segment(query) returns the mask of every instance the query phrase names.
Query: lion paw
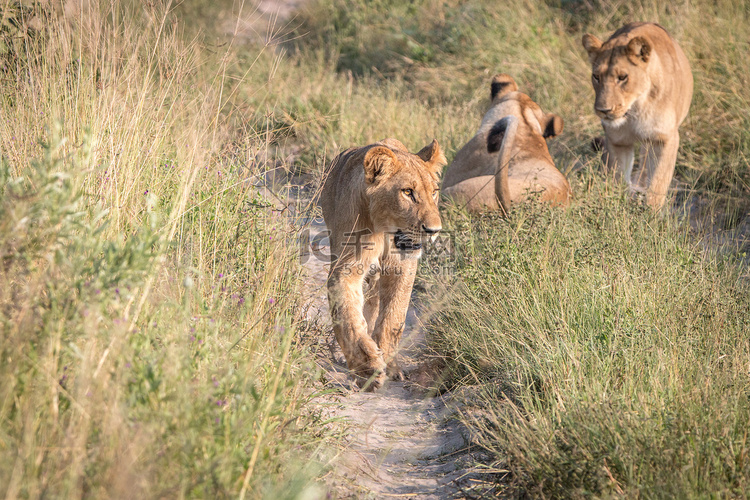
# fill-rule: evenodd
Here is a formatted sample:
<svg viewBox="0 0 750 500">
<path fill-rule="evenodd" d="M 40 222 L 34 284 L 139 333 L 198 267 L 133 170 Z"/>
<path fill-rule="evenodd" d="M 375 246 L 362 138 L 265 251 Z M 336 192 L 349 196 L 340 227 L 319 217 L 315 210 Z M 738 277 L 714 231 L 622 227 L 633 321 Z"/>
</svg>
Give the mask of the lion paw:
<svg viewBox="0 0 750 500">
<path fill-rule="evenodd" d="M 385 381 L 387 366 L 378 349 L 368 350 L 360 345 L 360 349 L 353 358 L 349 364 L 351 370 L 355 377 L 357 385 L 364 390 L 371 391 L 375 390 L 382 386 Z"/>
<path fill-rule="evenodd" d="M 386 379 L 386 372 L 383 370 L 378 369 L 374 370 L 362 370 L 355 372 L 355 376 L 356 382 L 359 388 L 369 392 L 374 391 L 382 387 Z"/>
<path fill-rule="evenodd" d="M 404 373 L 398 364 L 393 363 L 388 365 L 386 372 L 387 376 L 392 380 L 397 381 L 404 381 L 405 379 Z"/>
</svg>

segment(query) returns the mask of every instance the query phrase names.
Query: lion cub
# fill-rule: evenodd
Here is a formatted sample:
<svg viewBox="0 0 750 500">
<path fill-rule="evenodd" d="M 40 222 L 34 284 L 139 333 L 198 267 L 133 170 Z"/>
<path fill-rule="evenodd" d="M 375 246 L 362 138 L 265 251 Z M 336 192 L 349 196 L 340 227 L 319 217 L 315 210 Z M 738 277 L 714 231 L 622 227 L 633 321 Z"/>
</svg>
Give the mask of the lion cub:
<svg viewBox="0 0 750 500">
<path fill-rule="evenodd" d="M 445 195 L 467 206 L 472 211 L 501 208 L 507 213 L 512 203 L 524 200 L 535 195 L 541 200 L 557 204 L 567 204 L 571 196 L 570 186 L 566 178 L 555 166 L 544 139 L 561 134 L 563 127 L 563 119 L 555 114 L 543 112 L 540 107 L 525 94 L 518 92 L 518 86 L 511 76 L 504 74 L 494 76 L 491 83 L 491 107 L 485 114 L 476 135 L 460 149 L 445 174 L 442 191 Z"/>
<path fill-rule="evenodd" d="M 583 35 L 582 43 L 588 54 L 592 69 L 592 83 L 596 94 L 594 108 L 601 121 L 606 137 L 606 161 L 609 168 L 614 169 L 618 178 L 626 182 L 632 194 L 643 189 L 634 186 L 631 178 L 634 160 L 634 143 L 641 142 L 641 172 L 647 175 L 645 202 L 656 210 L 663 205 L 674 171 L 679 141 L 678 128 L 688 114 L 693 92 L 693 78 L 689 63 L 684 53 L 663 27 L 652 23 L 633 23 L 620 28 L 604 43 L 591 34 Z"/>
<path fill-rule="evenodd" d="M 447 162 L 436 140 L 415 154 L 409 153 L 404 145 L 395 139 L 388 139 L 365 147 L 348 149 L 334 159 L 321 193 L 322 213 L 328 229 L 332 256 L 328 280 L 328 298 L 335 336 L 345 355 L 349 369 L 356 375 L 361 386 L 371 379 L 369 390 L 381 386 L 387 376 L 404 379 L 395 357 L 402 333 L 422 245 L 442 229 L 437 205 L 439 173 Z"/>
</svg>

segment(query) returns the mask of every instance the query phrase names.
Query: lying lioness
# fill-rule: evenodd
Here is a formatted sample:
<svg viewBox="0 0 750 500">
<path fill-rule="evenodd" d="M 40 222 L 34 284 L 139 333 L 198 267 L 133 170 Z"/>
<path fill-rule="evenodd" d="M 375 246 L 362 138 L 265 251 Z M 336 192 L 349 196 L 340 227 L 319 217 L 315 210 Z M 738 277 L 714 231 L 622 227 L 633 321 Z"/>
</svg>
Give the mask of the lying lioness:
<svg viewBox="0 0 750 500">
<path fill-rule="evenodd" d="M 375 144 L 345 151 L 334 159 L 321 194 L 323 216 L 330 234 L 332 261 L 328 281 L 328 298 L 335 336 L 345 355 L 348 367 L 357 377 L 361 386 L 370 378 L 369 389 L 375 389 L 384 382 L 386 374 L 394 378 L 404 378 L 395 357 L 402 332 L 422 245 L 442 229 L 437 203 L 439 174 L 446 161 L 436 140 L 416 154 L 409 153 L 404 145 L 395 139 L 387 139 Z"/>
<path fill-rule="evenodd" d="M 471 211 L 502 208 L 506 213 L 510 208 L 511 204 L 535 195 L 540 200 L 560 204 L 567 204 L 571 195 L 569 183 L 565 177 L 555 166 L 545 142 L 545 138 L 557 136 L 563 130 L 563 119 L 557 115 L 545 112 L 525 94 L 518 92 L 518 87 L 513 78 L 505 74 L 494 76 L 491 85 L 491 106 L 484 116 L 476 134 L 458 153 L 446 172 L 442 187 L 443 194 L 463 204 Z"/>
</svg>

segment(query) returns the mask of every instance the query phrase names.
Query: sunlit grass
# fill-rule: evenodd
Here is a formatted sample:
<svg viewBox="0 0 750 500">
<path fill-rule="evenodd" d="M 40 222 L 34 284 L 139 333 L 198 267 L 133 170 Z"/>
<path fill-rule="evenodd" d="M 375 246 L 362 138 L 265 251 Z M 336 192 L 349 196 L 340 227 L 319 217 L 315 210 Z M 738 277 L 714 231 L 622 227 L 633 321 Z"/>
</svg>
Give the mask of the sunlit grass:
<svg viewBox="0 0 750 500">
<path fill-rule="evenodd" d="M 565 210 L 533 205 L 518 207 L 507 220 L 492 216 L 472 217 L 452 211 L 445 226 L 454 229 L 459 246 L 458 270 L 440 307 L 429 320 L 431 344 L 452 360 L 453 382 L 477 387 L 477 399 L 468 403 L 481 409 L 465 413 L 467 423 L 477 431 L 476 442 L 494 452 L 496 468 L 510 471 L 500 484 L 511 491 L 556 498 L 618 495 L 653 498 L 697 498 L 709 496 L 747 496 L 750 485 L 747 432 L 750 410 L 746 389 L 750 380 L 750 290 L 741 256 L 700 245 L 687 222 L 636 207 L 622 192 L 602 189 L 603 179 L 588 187 L 577 181 L 577 199 Z"/>
<path fill-rule="evenodd" d="M 231 45 L 216 55 L 198 39 L 186 39 L 171 11 L 138 2 L 93 2 L 75 17 L 39 3 L 32 10 L 8 1 L 2 8 L 19 22 L 33 15 L 42 21 L 41 28 L 4 55 L 5 71 L 0 89 L 0 148 L 3 170 L 0 198 L 0 273 L 3 334 L 0 343 L 0 491 L 8 498 L 217 497 L 280 498 L 318 491 L 311 481 L 320 471 L 326 432 L 318 423 L 318 411 L 308 407 L 317 367 L 302 357 L 296 342 L 301 284 L 290 221 L 259 196 L 252 182 L 267 167 L 251 160 L 267 148 L 262 129 L 248 130 L 236 114 L 236 88 L 246 83 L 226 71 L 236 60 Z M 255 53 L 263 59 L 267 48 L 258 46 Z"/>
<path fill-rule="evenodd" d="M 750 98 L 747 69 L 741 59 L 747 55 L 748 24 L 748 2 L 703 2 L 683 1 L 667 4 L 646 0 L 631 2 L 528 1 L 500 5 L 486 0 L 440 2 L 429 0 L 414 2 L 346 2 L 339 0 L 311 1 L 298 17 L 300 24 L 293 47 L 305 62 L 322 54 L 343 75 L 349 74 L 362 79 L 363 87 L 387 99 L 385 105 L 372 98 L 370 111 L 349 107 L 362 122 L 382 120 L 382 110 L 407 107 L 412 116 L 406 135 L 425 128 L 448 142 L 449 158 L 471 136 L 487 103 L 491 76 L 501 72 L 512 74 L 521 87 L 546 110 L 561 115 L 566 123 L 564 133 L 549 144 L 559 166 L 565 171 L 582 156 L 590 155 L 589 140 L 603 132 L 594 112 L 589 63 L 581 44 L 581 36 L 589 31 L 604 39 L 627 22 L 647 20 L 660 23 L 677 39 L 689 57 L 696 83 L 690 115 L 681 130 L 681 146 L 676 176 L 682 188 L 721 193 L 734 197 L 746 197 L 750 183 L 747 155 L 749 142 L 747 109 Z M 331 85 L 333 102 L 342 103 L 338 94 L 345 84 Z M 399 132 L 404 121 L 393 116 L 388 125 Z M 335 124 L 346 122 L 338 118 L 333 124 L 340 137 L 349 135 L 346 129 Z M 370 99 L 370 95 L 355 91 L 355 100 Z M 456 130 L 463 136 L 454 140 L 451 134 Z M 444 119 L 450 122 L 450 128 L 441 124 Z"/>
</svg>

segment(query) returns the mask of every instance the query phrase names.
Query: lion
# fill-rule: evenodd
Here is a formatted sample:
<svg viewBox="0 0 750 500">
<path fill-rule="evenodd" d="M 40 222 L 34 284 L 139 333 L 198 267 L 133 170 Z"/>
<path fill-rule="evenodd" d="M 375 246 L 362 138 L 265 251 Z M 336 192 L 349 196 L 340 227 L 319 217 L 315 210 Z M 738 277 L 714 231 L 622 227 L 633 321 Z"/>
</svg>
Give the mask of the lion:
<svg viewBox="0 0 750 500">
<path fill-rule="evenodd" d="M 636 187 L 631 179 L 634 160 L 634 143 L 641 142 L 641 173 L 646 173 L 645 203 L 656 210 L 664 205 L 668 189 L 673 176 L 679 142 L 679 127 L 687 115 L 693 95 L 693 77 L 688 60 L 680 47 L 664 28 L 655 23 L 633 23 L 620 28 L 604 43 L 591 34 L 583 35 L 582 43 L 588 54 L 592 69 L 592 82 L 595 92 L 595 113 L 600 118 L 605 134 L 605 155 L 607 167 L 615 172 L 616 178 L 626 183 L 631 194 L 635 195 L 644 191 L 643 187 Z"/>
<path fill-rule="evenodd" d="M 348 149 L 334 159 L 321 192 L 320 202 L 324 220 L 328 229 L 332 256 L 327 285 L 329 305 L 335 337 L 342 349 L 349 369 L 353 372 L 359 385 L 371 390 L 381 387 L 387 377 L 403 380 L 403 374 L 396 359 L 396 353 L 402 334 L 422 246 L 435 237 L 442 227 L 437 204 L 439 189 L 439 173 L 447 162 L 436 140 L 415 154 L 409 153 L 402 143 L 394 139 L 386 139 L 368 146 Z"/>
<path fill-rule="evenodd" d="M 571 189 L 566 177 L 556 168 L 548 149 L 545 139 L 559 135 L 563 129 L 563 119 L 554 113 L 545 113 L 529 96 L 518 91 L 518 85 L 512 77 L 506 74 L 500 74 L 493 77 L 491 84 L 491 106 L 484 116 L 478 131 L 470 141 L 459 150 L 445 174 L 442 189 L 444 195 L 460 203 L 464 203 L 470 211 L 493 210 L 500 208 L 507 213 L 512 203 L 520 202 L 533 196 L 556 205 L 566 205 L 571 197 Z"/>
</svg>

